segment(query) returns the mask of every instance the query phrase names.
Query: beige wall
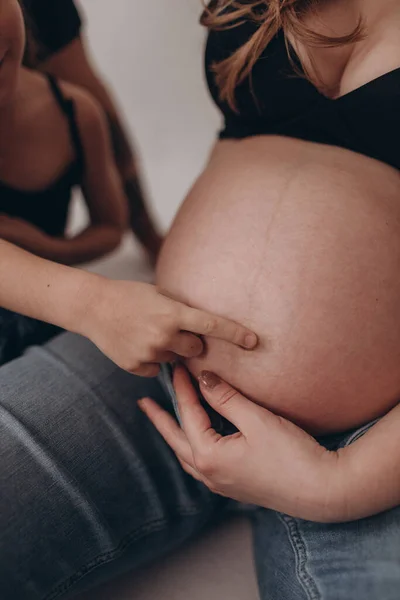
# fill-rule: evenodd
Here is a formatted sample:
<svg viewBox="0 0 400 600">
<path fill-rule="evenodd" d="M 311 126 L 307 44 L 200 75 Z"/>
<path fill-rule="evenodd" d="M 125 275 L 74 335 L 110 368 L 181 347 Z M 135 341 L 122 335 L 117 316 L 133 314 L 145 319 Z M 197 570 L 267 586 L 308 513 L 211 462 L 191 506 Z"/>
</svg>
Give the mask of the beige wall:
<svg viewBox="0 0 400 600">
<path fill-rule="evenodd" d="M 156 214 L 163 226 L 168 225 L 186 192 L 201 168 L 219 125 L 219 116 L 208 95 L 203 78 L 203 59 L 204 31 L 198 24 L 202 0 L 79 0 L 87 19 L 87 30 L 91 46 L 98 65 L 105 75 L 114 91 L 125 114 L 128 125 L 136 137 L 142 153 L 144 167 Z"/>
</svg>

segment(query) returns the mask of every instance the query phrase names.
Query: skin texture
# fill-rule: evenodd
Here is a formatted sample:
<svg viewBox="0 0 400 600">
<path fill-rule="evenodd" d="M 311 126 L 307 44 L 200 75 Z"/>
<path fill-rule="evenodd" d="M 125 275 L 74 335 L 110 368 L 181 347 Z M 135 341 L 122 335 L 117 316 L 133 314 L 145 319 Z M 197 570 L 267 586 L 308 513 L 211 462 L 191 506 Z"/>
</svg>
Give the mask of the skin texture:
<svg viewBox="0 0 400 600">
<path fill-rule="evenodd" d="M 398 172 L 378 162 L 347 151 L 283 138 L 264 137 L 237 142 L 222 142 L 216 148 L 205 171 L 189 194 L 170 232 L 158 266 L 158 284 L 175 298 L 245 323 L 260 336 L 260 346 L 252 355 L 212 342 L 207 344 L 207 354 L 187 364 L 196 376 L 203 369 L 212 370 L 250 398 L 315 433 L 344 430 L 362 424 L 388 411 L 396 402 L 400 392 L 400 321 L 399 317 L 400 291 L 397 275 L 400 256 L 400 178 Z"/>
</svg>

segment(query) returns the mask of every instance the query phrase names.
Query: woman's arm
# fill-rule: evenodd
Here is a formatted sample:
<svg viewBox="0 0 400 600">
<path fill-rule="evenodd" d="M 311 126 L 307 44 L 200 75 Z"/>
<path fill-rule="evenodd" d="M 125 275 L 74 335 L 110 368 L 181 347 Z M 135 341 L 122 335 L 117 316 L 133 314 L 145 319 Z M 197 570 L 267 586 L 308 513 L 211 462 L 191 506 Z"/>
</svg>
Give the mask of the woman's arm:
<svg viewBox="0 0 400 600">
<path fill-rule="evenodd" d="M 232 436 L 222 437 L 212 429 L 209 418 L 201 406 L 186 374 L 180 367 L 176 372 L 175 384 L 183 426 L 183 431 L 174 419 L 149 399 L 144 399 L 141 405 L 159 431 L 174 450 L 184 469 L 216 493 L 247 503 L 254 504 L 289 514 L 295 517 L 318 522 L 343 522 L 364 518 L 391 508 L 400 504 L 400 406 L 396 407 L 357 442 L 337 452 L 331 452 L 322 447 L 309 435 L 290 422 L 251 402 L 227 384 L 211 374 L 204 374 L 200 379 L 202 394 L 212 407 L 240 430 Z"/>
<path fill-rule="evenodd" d="M 143 189 L 136 159 L 114 100 L 93 65 L 82 37 L 77 37 L 64 48 L 52 56 L 44 63 L 40 65 L 41 70 L 47 72 L 89 91 L 100 104 L 106 115 L 111 136 L 114 156 L 121 181 L 128 201 L 130 214 L 130 222 L 133 232 L 147 251 L 151 260 L 155 260 L 161 245 L 162 239 L 147 208 L 147 203 Z"/>
<path fill-rule="evenodd" d="M 354 443 L 347 447 L 338 451 L 337 455 L 338 479 L 338 487 L 339 491 L 337 506 L 338 519 L 343 521 L 360 519 L 400 505 L 400 405 L 397 405 L 362 437 Z"/>
</svg>

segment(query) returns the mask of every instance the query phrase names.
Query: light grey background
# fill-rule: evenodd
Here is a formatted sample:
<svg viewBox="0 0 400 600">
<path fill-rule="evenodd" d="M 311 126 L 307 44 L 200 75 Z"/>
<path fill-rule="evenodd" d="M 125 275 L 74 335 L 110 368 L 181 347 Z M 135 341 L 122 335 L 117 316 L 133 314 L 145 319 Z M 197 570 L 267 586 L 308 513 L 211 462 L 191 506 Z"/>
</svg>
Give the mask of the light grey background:
<svg viewBox="0 0 400 600">
<path fill-rule="evenodd" d="M 125 115 L 127 125 L 137 140 L 155 215 L 161 226 L 167 228 L 186 193 L 201 170 L 220 124 L 220 118 L 210 99 L 203 80 L 203 58 L 204 32 L 198 24 L 201 7 L 201 0 L 81 0 L 80 4 L 86 15 L 89 41 L 95 60 L 111 86 Z M 258 596 L 252 560 L 250 529 L 245 519 L 237 519 L 234 523 L 220 527 L 158 564 L 140 573 L 135 573 L 81 598 L 87 600 L 257 600 Z M 127 236 L 122 248 L 109 258 L 90 268 L 114 278 L 131 278 L 151 281 L 152 274 L 131 236 Z M 74 227 L 82 226 L 84 214 L 79 204 L 74 211 Z"/>
<path fill-rule="evenodd" d="M 91 46 L 98 65 L 114 90 L 131 132 L 135 135 L 142 156 L 144 170 L 157 217 L 164 227 L 168 226 L 177 208 L 202 167 L 219 125 L 220 119 L 204 84 L 203 63 L 204 29 L 198 24 L 201 11 L 201 0 L 91 0 L 80 0 L 87 15 L 87 29 Z"/>
</svg>

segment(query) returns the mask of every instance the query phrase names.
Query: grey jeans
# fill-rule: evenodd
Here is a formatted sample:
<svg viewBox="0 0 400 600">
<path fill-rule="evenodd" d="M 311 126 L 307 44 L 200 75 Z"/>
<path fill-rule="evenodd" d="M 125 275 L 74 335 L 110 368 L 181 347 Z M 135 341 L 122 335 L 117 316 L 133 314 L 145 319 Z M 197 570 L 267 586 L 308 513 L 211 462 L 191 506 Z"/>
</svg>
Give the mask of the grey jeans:
<svg viewBox="0 0 400 600">
<path fill-rule="evenodd" d="M 183 472 L 173 454 L 136 406 L 136 398 L 149 395 L 168 407 L 167 397 L 157 380 L 145 380 L 123 373 L 84 339 L 66 333 L 41 348 L 32 348 L 25 356 L 2 367 L 0 375 L 0 600 L 47 600 L 70 597 L 81 590 L 102 582 L 129 569 L 138 568 L 164 555 L 225 514 L 229 502 L 214 495 Z M 254 527 L 255 555 L 262 600 L 398 600 L 400 593 L 400 508 L 362 521 L 340 525 L 323 525 L 297 520 L 272 511 L 257 509 L 251 515 Z M 348 442 L 344 437 L 334 444 Z"/>
</svg>

